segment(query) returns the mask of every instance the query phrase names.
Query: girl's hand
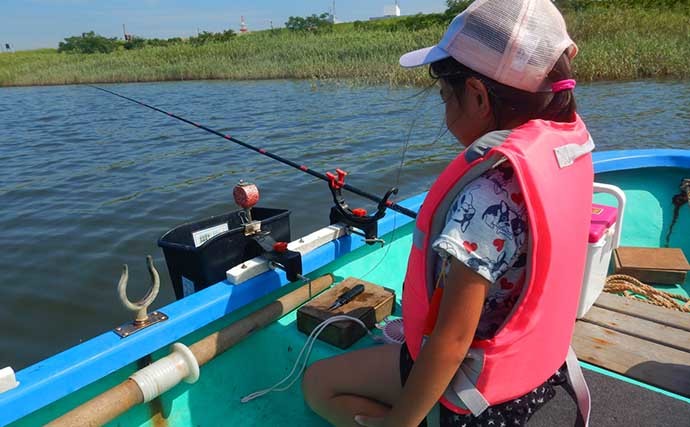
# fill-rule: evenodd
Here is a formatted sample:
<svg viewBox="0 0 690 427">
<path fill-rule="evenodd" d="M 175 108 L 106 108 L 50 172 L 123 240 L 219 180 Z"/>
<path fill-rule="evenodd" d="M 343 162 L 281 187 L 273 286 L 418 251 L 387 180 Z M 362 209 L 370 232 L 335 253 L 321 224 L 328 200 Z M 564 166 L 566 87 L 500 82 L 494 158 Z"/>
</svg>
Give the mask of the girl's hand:
<svg viewBox="0 0 690 427">
<path fill-rule="evenodd" d="M 354 419 L 356 423 L 362 426 L 369 427 L 383 427 L 385 424 L 385 418 L 381 417 L 374 417 L 362 415 L 356 415 Z"/>
</svg>

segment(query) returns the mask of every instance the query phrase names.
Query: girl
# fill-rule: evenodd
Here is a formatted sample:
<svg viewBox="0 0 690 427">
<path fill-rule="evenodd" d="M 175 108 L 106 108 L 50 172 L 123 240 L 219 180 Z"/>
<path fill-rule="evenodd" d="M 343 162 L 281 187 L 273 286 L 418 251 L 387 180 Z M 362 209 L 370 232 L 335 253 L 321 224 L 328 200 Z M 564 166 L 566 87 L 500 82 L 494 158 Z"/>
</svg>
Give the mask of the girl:
<svg viewBox="0 0 690 427">
<path fill-rule="evenodd" d="M 554 396 L 553 383 L 562 382 L 557 371 L 566 358 L 574 323 L 583 271 L 590 213 L 593 175 L 590 152 L 594 146 L 576 111 L 570 62 L 578 50 L 568 35 L 562 17 L 550 0 L 477 0 L 453 20 L 438 45 L 403 55 L 399 61 L 405 68 L 429 64 L 430 75 L 439 83 L 447 127 L 465 148 L 434 183 L 419 213 L 403 291 L 404 344 L 373 347 L 314 363 L 306 372 L 302 386 L 307 404 L 318 414 L 336 426 L 424 426 L 432 417 L 443 426 L 524 425 L 535 411 Z"/>
</svg>

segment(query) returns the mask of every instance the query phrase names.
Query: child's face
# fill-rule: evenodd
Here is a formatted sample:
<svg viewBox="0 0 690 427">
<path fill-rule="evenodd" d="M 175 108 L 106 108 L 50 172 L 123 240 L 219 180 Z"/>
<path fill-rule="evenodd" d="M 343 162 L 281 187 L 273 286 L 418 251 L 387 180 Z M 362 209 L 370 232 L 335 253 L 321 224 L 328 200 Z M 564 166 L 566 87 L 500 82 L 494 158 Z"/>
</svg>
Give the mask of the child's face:
<svg viewBox="0 0 690 427">
<path fill-rule="evenodd" d="M 468 146 L 488 131 L 491 125 L 485 113 L 485 110 L 488 103 L 488 97 L 486 97 L 486 91 L 482 83 L 476 79 L 468 79 L 465 83 L 465 89 L 462 96 L 458 97 L 449 84 L 442 79 L 439 80 L 441 97 L 445 105 L 445 114 L 446 124 L 449 130 L 460 142 L 463 146 Z"/>
</svg>

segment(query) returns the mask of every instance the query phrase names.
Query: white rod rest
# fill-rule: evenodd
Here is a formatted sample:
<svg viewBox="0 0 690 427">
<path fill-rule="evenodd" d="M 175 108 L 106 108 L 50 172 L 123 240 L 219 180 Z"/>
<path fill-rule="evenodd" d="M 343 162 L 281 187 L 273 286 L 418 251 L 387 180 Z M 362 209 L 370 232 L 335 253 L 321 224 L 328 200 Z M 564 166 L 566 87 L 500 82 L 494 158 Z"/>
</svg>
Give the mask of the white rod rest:
<svg viewBox="0 0 690 427">
<path fill-rule="evenodd" d="M 0 393 L 16 388 L 20 384 L 16 380 L 15 374 L 14 370 L 10 367 L 6 367 L 0 370 Z"/>
</svg>

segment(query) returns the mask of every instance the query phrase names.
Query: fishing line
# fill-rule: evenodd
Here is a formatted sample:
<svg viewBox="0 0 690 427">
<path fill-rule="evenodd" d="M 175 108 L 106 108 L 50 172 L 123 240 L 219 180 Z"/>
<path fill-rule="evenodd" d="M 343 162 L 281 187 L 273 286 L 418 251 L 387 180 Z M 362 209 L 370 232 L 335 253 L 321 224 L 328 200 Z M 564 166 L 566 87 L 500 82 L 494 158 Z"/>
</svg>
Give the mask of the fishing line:
<svg viewBox="0 0 690 427">
<path fill-rule="evenodd" d="M 274 385 L 268 388 L 254 392 L 240 399 L 241 403 L 246 403 L 264 395 L 275 391 L 279 392 L 288 390 L 301 376 L 307 365 L 314 343 L 323 330 L 332 323 L 346 321 L 352 321 L 360 325 L 374 341 L 379 342 L 383 339 L 374 335 L 368 328 L 363 321 L 357 318 L 345 315 L 338 315 L 325 320 L 321 323 L 311 332 L 296 359 L 292 369 L 288 375 Z M 294 375 L 299 365 L 302 365 L 296 375 Z M 287 385 L 283 386 L 282 385 L 292 378 L 292 379 Z"/>
<path fill-rule="evenodd" d="M 415 115 L 408 129 L 407 133 L 401 154 L 400 161 L 397 171 L 394 187 L 398 189 L 401 178 L 401 174 L 409 147 L 412 132 L 416 124 L 419 119 L 420 115 Z M 386 258 L 390 250 L 391 245 L 389 244 L 380 259 L 366 272 L 361 277 L 362 279 L 366 278 L 370 273 L 378 268 Z M 426 97 L 420 97 L 414 106 L 414 110 L 418 110 L 423 101 L 427 98 L 430 88 L 430 86 L 416 93 L 415 96 L 420 96 L 426 93 Z M 397 229 L 397 216 L 393 216 L 393 225 L 390 238 L 390 242 L 394 242 Z M 391 196 L 394 200 L 395 195 Z"/>
<path fill-rule="evenodd" d="M 327 176 L 295 162 L 277 155 L 266 150 L 252 145 L 237 139 L 228 134 L 224 134 L 218 131 L 198 123 L 189 120 L 164 110 L 137 100 L 94 85 L 85 85 L 110 94 L 137 104 L 161 113 L 220 137 L 292 167 L 319 179 L 330 183 L 331 179 Z M 343 184 L 341 188 L 367 199 L 378 203 L 382 202 L 382 198 L 347 184 Z M 414 219 L 417 216 L 415 212 L 388 200 L 386 207 Z"/>
<path fill-rule="evenodd" d="M 420 117 L 420 115 L 416 115 L 409 126 L 404 146 L 401 155 L 400 163 L 397 171 L 395 187 L 398 187 L 401 177 L 402 170 L 411 138 L 411 134 L 416 124 Z M 418 96 L 425 95 L 418 100 L 414 107 L 414 110 L 418 110 L 420 106 L 428 97 L 432 90 L 436 85 L 435 81 L 433 84 L 416 93 L 414 96 Z M 436 137 L 432 140 L 431 145 L 435 145 L 438 141 L 450 131 L 445 121 L 445 115 L 441 119 L 439 129 Z M 361 277 L 362 279 L 366 278 L 369 274 L 380 266 L 387 256 L 390 250 L 391 245 L 388 245 L 381 258 L 365 273 Z M 397 229 L 397 216 L 393 218 L 393 230 L 391 233 L 390 242 L 394 241 Z M 444 101 L 442 104 L 445 105 Z"/>
</svg>

